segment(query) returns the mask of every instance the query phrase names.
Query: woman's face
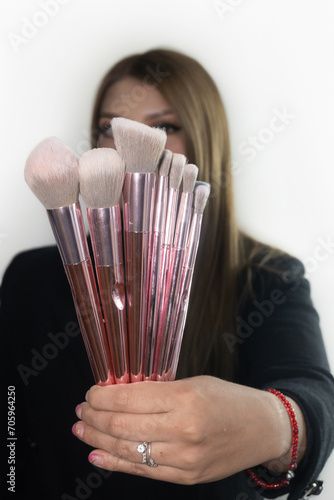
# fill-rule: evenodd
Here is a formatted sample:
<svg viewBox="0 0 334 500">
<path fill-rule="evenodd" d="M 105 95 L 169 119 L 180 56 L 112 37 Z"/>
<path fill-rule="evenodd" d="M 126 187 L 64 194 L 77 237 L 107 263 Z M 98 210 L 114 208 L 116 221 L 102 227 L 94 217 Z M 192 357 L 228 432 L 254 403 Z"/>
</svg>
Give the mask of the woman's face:
<svg viewBox="0 0 334 500">
<path fill-rule="evenodd" d="M 131 77 L 127 77 L 112 85 L 108 90 L 102 103 L 99 115 L 98 125 L 101 132 L 98 142 L 98 147 L 108 147 L 115 148 L 114 140 L 111 135 L 110 120 L 114 117 L 123 117 L 140 122 L 146 125 L 153 127 L 164 128 L 167 134 L 167 141 L 165 147 L 174 153 L 180 153 L 186 155 L 186 145 L 185 136 L 178 118 L 158 90 L 154 85 L 149 85 L 136 78 Z"/>
</svg>

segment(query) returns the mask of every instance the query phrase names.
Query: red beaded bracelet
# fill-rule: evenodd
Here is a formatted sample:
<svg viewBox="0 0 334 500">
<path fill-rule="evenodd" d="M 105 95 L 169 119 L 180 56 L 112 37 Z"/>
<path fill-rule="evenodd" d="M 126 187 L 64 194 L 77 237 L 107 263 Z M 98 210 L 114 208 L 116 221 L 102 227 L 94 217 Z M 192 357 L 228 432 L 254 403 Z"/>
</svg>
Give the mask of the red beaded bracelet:
<svg viewBox="0 0 334 500">
<path fill-rule="evenodd" d="M 289 465 L 289 469 L 279 481 L 274 483 L 267 483 L 261 480 L 255 473 L 252 469 L 247 469 L 248 474 L 249 474 L 256 484 L 266 489 L 275 489 L 289 485 L 291 480 L 295 475 L 294 471 L 295 471 L 297 467 L 297 463 L 296 459 L 297 457 L 298 441 L 298 426 L 296 418 L 295 413 L 291 405 L 284 395 L 280 392 L 274 389 L 269 389 L 268 391 L 276 396 L 281 400 L 288 412 L 290 419 L 292 427 L 292 445 L 291 460 Z"/>
</svg>

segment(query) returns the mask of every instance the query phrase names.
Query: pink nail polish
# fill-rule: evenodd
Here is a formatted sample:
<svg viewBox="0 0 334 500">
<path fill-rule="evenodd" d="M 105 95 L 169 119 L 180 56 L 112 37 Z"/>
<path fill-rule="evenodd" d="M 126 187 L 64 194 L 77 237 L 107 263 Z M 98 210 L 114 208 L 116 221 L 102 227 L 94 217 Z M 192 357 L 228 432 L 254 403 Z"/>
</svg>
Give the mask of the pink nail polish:
<svg viewBox="0 0 334 500">
<path fill-rule="evenodd" d="M 73 425 L 72 429 L 72 433 L 77 437 L 81 438 L 83 435 L 83 424 L 81 422 L 77 422 L 77 423 Z"/>
<path fill-rule="evenodd" d="M 102 456 L 95 453 L 93 453 L 89 455 L 89 462 L 94 465 L 97 466 L 102 466 L 103 464 L 103 460 Z"/>
</svg>

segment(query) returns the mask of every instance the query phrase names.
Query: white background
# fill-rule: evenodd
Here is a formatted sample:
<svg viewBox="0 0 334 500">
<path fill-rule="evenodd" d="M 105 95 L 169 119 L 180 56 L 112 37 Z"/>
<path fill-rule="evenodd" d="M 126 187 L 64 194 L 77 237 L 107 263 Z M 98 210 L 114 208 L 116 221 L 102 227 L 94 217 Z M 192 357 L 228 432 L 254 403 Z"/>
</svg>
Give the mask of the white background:
<svg viewBox="0 0 334 500">
<path fill-rule="evenodd" d="M 179 49 L 198 59 L 214 77 L 222 93 L 230 123 L 237 214 L 240 226 L 254 236 L 285 249 L 299 257 L 305 264 L 312 287 L 313 298 L 319 312 L 331 366 L 334 367 L 334 342 L 332 333 L 334 322 L 334 200 L 333 152 L 334 136 L 334 9 L 332 0 L 281 0 L 275 3 L 264 0 L 80 0 L 49 0 L 49 14 L 45 13 L 47 0 L 3 0 L 0 5 L 1 53 L 0 131 L 2 159 L 0 170 L 0 280 L 13 255 L 22 250 L 54 242 L 43 207 L 26 186 L 23 177 L 24 162 L 32 148 L 41 140 L 50 135 L 58 136 L 79 154 L 88 149 L 90 115 L 96 89 L 101 78 L 112 64 L 125 55 L 155 47 Z M 334 490 L 333 455 L 322 474 L 326 481 L 323 500 L 331 500 Z M 282 112 L 285 117 L 282 122 L 273 119 Z M 256 137 L 257 149 L 248 143 Z"/>
</svg>

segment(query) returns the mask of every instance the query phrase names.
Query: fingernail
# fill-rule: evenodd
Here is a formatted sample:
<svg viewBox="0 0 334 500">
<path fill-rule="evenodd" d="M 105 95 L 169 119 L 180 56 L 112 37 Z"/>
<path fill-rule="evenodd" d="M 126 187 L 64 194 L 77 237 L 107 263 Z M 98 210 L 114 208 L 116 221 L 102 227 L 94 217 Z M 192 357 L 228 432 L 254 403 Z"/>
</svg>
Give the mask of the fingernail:
<svg viewBox="0 0 334 500">
<path fill-rule="evenodd" d="M 81 422 L 77 422 L 77 423 L 73 425 L 72 429 L 72 433 L 77 437 L 82 438 L 83 434 L 83 424 Z"/>
<path fill-rule="evenodd" d="M 93 453 L 89 455 L 89 462 L 94 465 L 97 466 L 102 466 L 103 464 L 103 458 L 102 456 L 95 453 Z"/>
<path fill-rule="evenodd" d="M 75 409 L 75 412 L 78 418 L 81 419 L 82 408 L 82 404 L 78 404 Z"/>
</svg>

